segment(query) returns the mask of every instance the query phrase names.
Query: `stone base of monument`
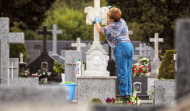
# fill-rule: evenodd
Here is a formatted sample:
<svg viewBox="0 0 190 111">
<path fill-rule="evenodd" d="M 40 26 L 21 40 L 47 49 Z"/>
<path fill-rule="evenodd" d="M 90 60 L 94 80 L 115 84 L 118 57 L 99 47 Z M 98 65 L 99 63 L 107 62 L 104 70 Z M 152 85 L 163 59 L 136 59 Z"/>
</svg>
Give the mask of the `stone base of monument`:
<svg viewBox="0 0 190 111">
<path fill-rule="evenodd" d="M 77 87 L 78 97 L 78 104 L 89 104 L 92 98 L 99 98 L 104 104 L 105 102 L 105 101 L 108 97 L 111 98 L 113 97 L 114 99 L 116 96 L 116 81 L 117 77 L 115 76 L 111 76 L 113 77 L 78 77 L 77 79 L 77 83 L 78 89 Z"/>
<path fill-rule="evenodd" d="M 155 105 L 164 105 L 173 104 L 171 103 L 175 102 L 176 90 L 175 92 L 176 88 L 176 83 L 174 79 L 169 79 L 171 80 L 155 80 L 155 84 L 154 82 L 155 86 L 154 91 L 155 91 L 154 102 Z"/>
<path fill-rule="evenodd" d="M 39 84 L 39 78 L 37 77 L 32 77 L 22 78 L 20 77 L 16 79 L 10 79 L 9 86 L 38 86 Z"/>
<path fill-rule="evenodd" d="M 67 92 L 65 88 L 58 86 L 44 86 L 30 87 L 26 86 L 18 87 L 12 86 L 14 87 L 1 86 L 0 89 L 0 104 L 10 104 L 8 105 L 15 104 L 19 104 L 19 106 L 25 104 L 29 104 L 33 106 L 40 105 L 62 105 L 69 102 L 65 99 L 67 99 Z"/>
</svg>

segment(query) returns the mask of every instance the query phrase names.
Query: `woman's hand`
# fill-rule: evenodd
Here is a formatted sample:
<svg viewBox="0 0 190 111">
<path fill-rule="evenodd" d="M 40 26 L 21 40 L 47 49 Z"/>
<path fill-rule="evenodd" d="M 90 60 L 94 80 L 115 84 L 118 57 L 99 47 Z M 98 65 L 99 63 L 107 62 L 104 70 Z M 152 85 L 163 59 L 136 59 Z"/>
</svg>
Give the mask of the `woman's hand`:
<svg viewBox="0 0 190 111">
<path fill-rule="evenodd" d="M 95 20 L 96 26 L 99 33 L 102 34 L 103 33 L 101 29 L 100 21 L 100 17 L 96 17 Z"/>
</svg>

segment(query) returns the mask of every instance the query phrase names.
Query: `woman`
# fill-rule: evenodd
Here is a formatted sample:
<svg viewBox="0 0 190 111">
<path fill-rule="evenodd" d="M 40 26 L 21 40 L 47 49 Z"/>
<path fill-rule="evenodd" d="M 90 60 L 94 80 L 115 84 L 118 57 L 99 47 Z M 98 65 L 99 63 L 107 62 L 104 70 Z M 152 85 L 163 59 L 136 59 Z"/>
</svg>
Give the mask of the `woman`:
<svg viewBox="0 0 190 111">
<path fill-rule="evenodd" d="M 103 27 L 101 27 L 100 23 L 100 19 L 98 16 L 95 20 L 95 24 L 96 22 L 97 29 L 100 34 L 106 34 L 106 36 L 108 43 L 111 47 L 114 52 L 115 60 L 117 68 L 118 74 L 118 75 L 120 82 L 119 87 L 122 98 L 127 99 L 125 100 L 129 99 L 129 96 L 132 95 L 132 79 L 131 81 L 132 71 L 133 53 L 134 51 L 132 43 L 131 43 L 129 38 L 128 27 L 126 23 L 121 17 L 121 13 L 120 9 L 116 8 L 111 8 L 108 13 L 108 15 L 109 19 L 107 20 L 111 23 L 107 26 Z"/>
</svg>

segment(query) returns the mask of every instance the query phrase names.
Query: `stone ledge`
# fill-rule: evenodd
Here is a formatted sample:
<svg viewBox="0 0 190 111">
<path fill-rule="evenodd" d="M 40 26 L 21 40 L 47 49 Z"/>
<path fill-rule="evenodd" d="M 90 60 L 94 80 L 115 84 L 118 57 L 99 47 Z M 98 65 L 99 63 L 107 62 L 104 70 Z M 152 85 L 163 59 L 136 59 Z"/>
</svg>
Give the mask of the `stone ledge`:
<svg viewBox="0 0 190 111">
<path fill-rule="evenodd" d="M 86 76 L 82 77 L 76 77 L 79 79 L 117 79 L 117 76 L 110 76 L 108 77 L 104 76 Z"/>
</svg>

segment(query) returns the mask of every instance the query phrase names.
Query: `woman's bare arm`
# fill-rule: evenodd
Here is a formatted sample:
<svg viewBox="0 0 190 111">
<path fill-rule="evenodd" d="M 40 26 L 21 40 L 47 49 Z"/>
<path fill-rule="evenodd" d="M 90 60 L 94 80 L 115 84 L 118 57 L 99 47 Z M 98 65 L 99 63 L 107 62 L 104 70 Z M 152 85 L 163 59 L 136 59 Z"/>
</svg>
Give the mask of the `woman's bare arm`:
<svg viewBox="0 0 190 111">
<path fill-rule="evenodd" d="M 96 23 L 96 26 L 99 33 L 102 34 L 104 32 L 102 32 L 100 23 Z"/>
</svg>

